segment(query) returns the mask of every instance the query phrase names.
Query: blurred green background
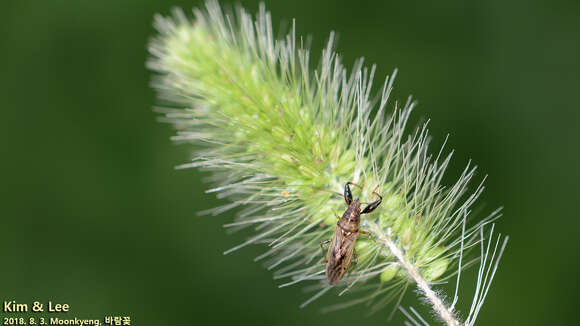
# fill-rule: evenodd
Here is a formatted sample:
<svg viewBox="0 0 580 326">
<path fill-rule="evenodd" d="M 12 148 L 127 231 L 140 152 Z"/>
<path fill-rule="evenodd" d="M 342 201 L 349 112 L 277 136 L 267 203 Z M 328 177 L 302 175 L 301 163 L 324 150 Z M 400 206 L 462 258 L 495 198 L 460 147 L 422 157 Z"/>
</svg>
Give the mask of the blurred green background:
<svg viewBox="0 0 580 326">
<path fill-rule="evenodd" d="M 130 315 L 134 325 L 315 325 L 386 324 L 388 309 L 366 318 L 364 306 L 324 315 L 318 309 L 341 300 L 330 294 L 303 310 L 297 306 L 309 297 L 300 286 L 280 289 L 267 270 L 251 260 L 264 250 L 255 246 L 224 257 L 222 252 L 243 240 L 246 234 L 226 234 L 221 225 L 233 219 L 231 213 L 216 217 L 196 216 L 197 211 L 219 205 L 215 197 L 204 193 L 203 174 L 196 170 L 176 171 L 172 167 L 189 159 L 191 147 L 173 145 L 168 139 L 173 133 L 171 126 L 158 123 L 151 109 L 157 100 L 149 85 L 151 75 L 144 66 L 153 13 L 167 13 L 172 5 L 190 9 L 200 1 L 124 1 L 4 0 L 0 5 L 0 46 L 1 152 L 0 299 L 26 302 L 51 300 L 70 304 L 72 313 L 62 316 L 97 319 L 109 315 Z M 277 27 L 296 18 L 298 33 L 312 35 L 316 58 L 331 29 L 339 34 L 338 50 L 349 65 L 359 56 L 365 56 L 368 63 L 377 63 L 379 80 L 396 68 L 400 69 L 393 98 L 404 100 L 410 93 L 420 101 L 413 121 L 429 118 L 435 147 L 450 133 L 449 146 L 457 150 L 448 176 L 455 178 L 470 158 L 481 167 L 478 177 L 490 174 L 482 201 L 484 212 L 503 205 L 505 214 L 497 228 L 512 237 L 478 325 L 577 325 L 580 266 L 580 220 L 578 212 L 580 116 L 577 99 L 580 83 L 580 1 L 450 1 L 266 1 Z M 251 12 L 257 12 L 258 1 L 240 1 Z M 404 303 L 421 306 L 411 291 Z M 463 294 L 464 304 L 471 301 L 471 291 Z M 399 315 L 393 324 L 402 324 Z"/>
</svg>

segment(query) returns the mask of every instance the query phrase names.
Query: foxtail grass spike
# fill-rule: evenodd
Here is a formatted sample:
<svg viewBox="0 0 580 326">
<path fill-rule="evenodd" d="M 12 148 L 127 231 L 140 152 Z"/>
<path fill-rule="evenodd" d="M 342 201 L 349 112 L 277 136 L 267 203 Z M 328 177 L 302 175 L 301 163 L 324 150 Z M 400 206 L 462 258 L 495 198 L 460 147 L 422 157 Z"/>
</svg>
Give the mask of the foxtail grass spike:
<svg viewBox="0 0 580 326">
<path fill-rule="evenodd" d="M 312 294 L 304 306 L 326 293 L 350 294 L 328 311 L 364 303 L 370 312 L 386 309 L 395 311 L 406 291 L 415 288 L 429 302 L 440 321 L 448 325 L 473 325 L 487 294 L 505 245 L 483 233 L 500 214 L 499 209 L 483 219 L 473 216 L 472 207 L 483 191 L 483 183 L 469 191 L 476 168 L 469 163 L 453 185 L 443 186 L 442 178 L 452 156 L 443 149 L 430 154 L 427 123 L 409 132 L 407 124 L 415 103 L 411 98 L 399 103 L 389 100 L 396 72 L 384 79 L 377 92 L 373 88 L 375 67 L 367 68 L 360 59 L 348 71 L 335 51 L 332 33 L 315 70 L 311 68 L 310 51 L 296 35 L 294 24 L 285 38 L 275 39 L 269 12 L 262 5 L 255 19 L 239 6 L 234 14 L 224 14 L 216 1 L 208 1 L 204 9 L 195 9 L 192 17 L 176 9 L 171 17 L 155 16 L 155 24 L 158 34 L 151 40 L 148 67 L 157 73 L 152 85 L 159 93 L 161 120 L 173 124 L 177 131 L 173 141 L 194 144 L 195 151 L 191 160 L 178 168 L 198 168 L 212 171 L 210 192 L 223 199 L 223 205 L 206 212 L 214 215 L 235 209 L 238 217 L 225 225 L 233 231 L 253 227 L 254 233 L 246 241 L 228 250 L 226 254 L 250 245 L 260 245 L 265 252 L 255 259 L 263 262 L 282 286 L 305 284 Z M 333 236 L 339 215 L 345 210 L 344 198 L 338 195 L 349 180 L 361 186 L 352 191 L 364 204 L 375 200 L 374 190 L 385 199 L 375 212 L 362 216 L 360 229 L 371 232 L 371 236 L 360 235 L 355 245 L 358 261 L 334 287 L 329 286 L 324 274 L 325 265 L 319 244 Z M 454 307 L 462 294 L 459 281 L 462 269 L 478 262 L 481 266 L 473 304 L 463 320 Z M 456 290 L 450 302 L 432 287 L 455 278 Z M 410 313 L 402 309 L 413 325 L 427 322 L 413 308 Z M 475 247 L 483 247 L 479 259 Z"/>
</svg>

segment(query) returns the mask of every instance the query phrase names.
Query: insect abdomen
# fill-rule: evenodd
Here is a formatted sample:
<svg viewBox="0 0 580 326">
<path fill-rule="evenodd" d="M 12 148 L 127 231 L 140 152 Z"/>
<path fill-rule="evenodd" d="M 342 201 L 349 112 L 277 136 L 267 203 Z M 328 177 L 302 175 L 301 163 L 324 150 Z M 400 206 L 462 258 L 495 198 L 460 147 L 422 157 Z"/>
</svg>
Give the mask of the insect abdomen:
<svg viewBox="0 0 580 326">
<path fill-rule="evenodd" d="M 340 281 L 348 269 L 351 263 L 354 251 L 354 245 L 358 232 L 349 232 L 345 231 L 338 225 L 327 256 L 326 276 L 330 285 L 334 285 Z"/>
</svg>

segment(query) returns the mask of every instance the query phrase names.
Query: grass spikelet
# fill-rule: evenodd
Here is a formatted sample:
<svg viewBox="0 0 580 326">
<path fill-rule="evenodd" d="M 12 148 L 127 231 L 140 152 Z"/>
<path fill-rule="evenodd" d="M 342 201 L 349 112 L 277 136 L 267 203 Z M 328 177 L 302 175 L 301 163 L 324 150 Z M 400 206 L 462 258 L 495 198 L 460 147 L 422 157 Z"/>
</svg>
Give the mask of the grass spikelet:
<svg viewBox="0 0 580 326">
<path fill-rule="evenodd" d="M 284 39 L 274 40 L 270 15 L 262 5 L 256 20 L 241 7 L 235 15 L 224 15 L 216 1 L 208 1 L 205 9 L 196 9 L 192 20 L 177 9 L 170 18 L 155 16 L 155 26 L 160 34 L 151 41 L 149 67 L 157 73 L 154 84 L 164 105 L 162 120 L 173 124 L 177 130 L 174 141 L 196 144 L 197 150 L 192 160 L 178 168 L 200 168 L 213 171 L 213 188 L 208 190 L 229 201 L 207 213 L 218 214 L 240 207 L 236 220 L 225 225 L 232 229 L 254 228 L 254 235 L 225 254 L 253 244 L 266 245 L 266 251 L 259 257 L 281 282 L 281 287 L 306 282 L 315 293 L 303 306 L 332 289 L 325 280 L 324 263 L 319 244 L 333 235 L 337 220 L 336 215 L 345 210 L 344 199 L 334 193 L 341 190 L 348 180 L 363 186 L 355 191 L 364 203 L 372 201 L 375 188 L 385 199 L 376 211 L 361 220 L 361 229 L 370 231 L 374 238 L 360 237 L 356 244 L 358 263 L 336 286 L 339 296 L 348 291 L 360 294 L 357 298 L 326 309 L 333 310 L 356 304 L 368 304 L 370 311 L 380 310 L 393 301 L 396 308 L 407 289 L 418 288 L 442 321 L 448 325 L 472 325 L 488 290 L 503 248 L 490 261 L 496 261 L 491 274 L 484 268 L 471 312 L 463 323 L 457 318 L 454 307 L 458 297 L 457 290 L 452 303 L 447 303 L 431 287 L 457 276 L 457 289 L 462 269 L 476 262 L 479 258 L 469 257 L 470 249 L 484 243 L 483 228 L 499 216 L 499 210 L 479 220 L 471 215 L 471 208 L 483 190 L 482 183 L 471 193 L 468 188 L 476 169 L 469 164 L 452 186 L 443 186 L 441 181 L 452 154 L 443 155 L 442 148 L 435 157 L 428 152 L 429 138 L 426 124 L 411 132 L 406 131 L 408 118 L 415 104 L 410 98 L 402 104 L 388 104 L 396 72 L 384 80 L 378 94 L 373 93 L 374 67 L 366 68 L 360 59 L 348 73 L 335 51 L 332 33 L 317 70 L 310 69 L 310 52 L 296 36 L 294 26 Z M 482 255 L 481 266 L 490 266 L 487 248 Z"/>
</svg>

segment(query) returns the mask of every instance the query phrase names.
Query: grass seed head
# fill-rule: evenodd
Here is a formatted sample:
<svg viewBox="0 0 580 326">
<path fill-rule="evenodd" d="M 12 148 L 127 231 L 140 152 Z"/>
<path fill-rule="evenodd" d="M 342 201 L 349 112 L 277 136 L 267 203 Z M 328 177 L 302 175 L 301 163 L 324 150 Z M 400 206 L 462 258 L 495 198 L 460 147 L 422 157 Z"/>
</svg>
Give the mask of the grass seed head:
<svg viewBox="0 0 580 326">
<path fill-rule="evenodd" d="M 315 282 L 318 295 L 329 290 L 324 278 L 324 265 L 319 244 L 333 235 L 338 215 L 345 209 L 344 199 L 330 192 L 341 190 L 348 180 L 363 186 L 355 192 L 362 202 L 372 202 L 374 188 L 384 197 L 384 202 L 376 211 L 361 220 L 361 230 L 373 225 L 399 248 L 421 277 L 429 282 L 442 281 L 455 274 L 463 253 L 479 242 L 479 229 L 498 216 L 497 212 L 486 218 L 474 220 L 470 209 L 483 189 L 481 185 L 469 194 L 468 187 L 476 169 L 468 165 L 453 186 L 443 186 L 441 180 L 452 155 L 431 155 L 428 150 L 429 138 L 426 124 L 412 132 L 407 131 L 407 122 L 415 104 L 410 98 L 402 103 L 390 103 L 389 97 L 396 72 L 386 78 L 377 95 L 372 90 L 375 67 L 366 68 L 360 59 L 349 73 L 335 52 L 332 34 L 317 69 L 310 69 L 310 52 L 296 36 L 294 25 L 286 37 L 275 40 L 270 15 L 262 5 L 256 19 L 239 6 L 235 15 L 224 15 L 216 1 L 208 1 L 205 9 L 195 9 L 193 20 L 177 9 L 171 17 L 156 16 L 155 25 L 159 33 L 151 42 L 149 67 L 158 74 L 153 84 L 160 94 L 164 121 L 172 123 L 178 131 L 173 140 L 195 144 L 196 151 L 191 162 L 180 167 L 197 167 L 213 171 L 214 192 L 221 198 L 230 198 L 228 203 L 211 211 L 216 214 L 238 207 L 239 213 L 235 221 L 227 226 L 237 229 L 253 227 L 255 232 L 248 240 L 226 252 L 254 244 L 267 244 L 265 253 L 258 257 L 284 282 L 282 286 L 310 281 Z M 356 302 L 374 302 L 376 310 L 398 297 L 415 281 L 381 241 L 361 237 L 356 244 L 359 263 L 339 284 L 345 290 L 364 289 L 366 294 Z"/>
</svg>

